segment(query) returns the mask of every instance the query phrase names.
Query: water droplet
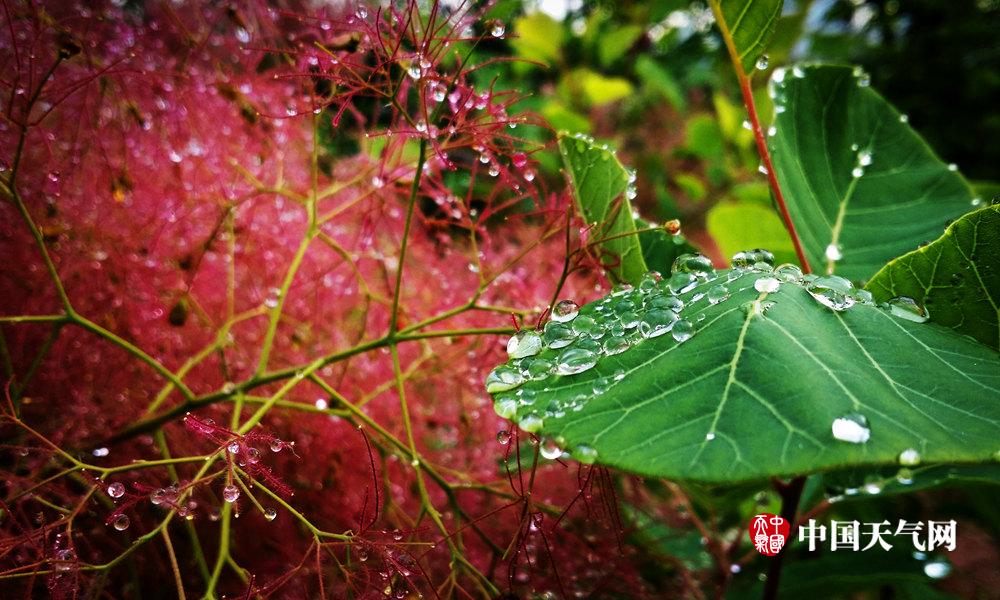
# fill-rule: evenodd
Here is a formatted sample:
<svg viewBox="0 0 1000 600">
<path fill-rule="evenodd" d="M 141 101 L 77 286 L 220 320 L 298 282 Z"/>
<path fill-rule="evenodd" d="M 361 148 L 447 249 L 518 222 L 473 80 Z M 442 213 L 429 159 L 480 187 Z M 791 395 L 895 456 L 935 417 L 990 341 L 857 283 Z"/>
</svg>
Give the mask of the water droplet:
<svg viewBox="0 0 1000 600">
<path fill-rule="evenodd" d="M 574 347 L 570 347 L 563 351 L 559 356 L 556 363 L 556 373 L 562 375 L 571 375 L 583 372 L 593 367 L 597 362 L 599 355 L 592 351 L 584 348 Z"/>
<path fill-rule="evenodd" d="M 543 339 L 547 347 L 554 349 L 561 348 L 567 346 L 577 338 L 571 327 L 562 322 L 551 321 L 544 326 Z"/>
<path fill-rule="evenodd" d="M 954 172 L 958 171 L 958 167 L 956 163 L 951 163 L 947 165 L 948 170 Z"/>
<path fill-rule="evenodd" d="M 422 70 L 417 62 L 412 62 L 407 69 L 407 73 L 409 77 L 415 80 L 420 78 L 422 74 Z"/>
<path fill-rule="evenodd" d="M 518 423 L 518 426 L 524 431 L 528 433 L 534 433 L 540 431 L 544 424 L 543 419 L 536 414 L 532 414 L 524 415 Z"/>
<path fill-rule="evenodd" d="M 898 457 L 898 463 L 902 466 L 916 466 L 920 464 L 921 460 L 921 455 L 915 448 L 908 448 L 901 452 Z"/>
<path fill-rule="evenodd" d="M 579 313 L 579 307 L 576 302 L 569 300 L 561 300 L 551 309 L 551 320 L 557 322 L 565 322 L 573 320 Z"/>
<path fill-rule="evenodd" d="M 851 173 L 853 178 L 859 178 L 863 176 L 864 174 L 864 170 L 862 167 L 858 166 L 858 167 L 853 168 Z"/>
<path fill-rule="evenodd" d="M 682 254 L 676 258 L 672 266 L 672 273 L 688 273 L 698 278 L 707 279 L 714 275 L 715 273 L 711 260 L 706 256 L 699 254 Z"/>
<path fill-rule="evenodd" d="M 867 442 L 870 437 L 870 427 L 869 429 L 867 418 L 858 413 L 853 413 L 834 419 L 832 426 L 833 438 L 846 442 L 857 444 L 862 444 Z"/>
<path fill-rule="evenodd" d="M 552 371 L 554 366 L 551 361 L 543 358 L 529 358 L 521 362 L 522 373 L 529 379 L 537 380 L 546 378 Z"/>
<path fill-rule="evenodd" d="M 747 269 L 762 272 L 773 270 L 774 261 L 774 257 L 772 253 L 763 249 L 754 249 L 736 253 L 730 260 L 731 266 L 735 269 Z"/>
<path fill-rule="evenodd" d="M 239 453 L 240 447 L 238 441 L 234 441 L 229 443 L 227 447 L 227 451 L 231 454 L 235 454 Z"/>
<path fill-rule="evenodd" d="M 914 299 L 904 296 L 892 298 L 888 301 L 888 305 L 890 313 L 898 317 L 911 321 L 919 323 L 925 322 L 929 319 L 929 315 L 926 309 L 919 304 Z"/>
<path fill-rule="evenodd" d="M 511 359 L 516 359 L 536 355 L 541 351 L 543 345 L 541 336 L 536 331 L 530 330 L 523 330 L 518 332 L 509 339 L 506 347 L 508 354 Z"/>
<path fill-rule="evenodd" d="M 579 336 L 586 336 L 592 338 L 601 338 L 604 334 L 604 330 L 597 322 L 594 318 L 586 315 L 579 316 L 570 323 L 570 328 Z"/>
<path fill-rule="evenodd" d="M 233 503 L 238 499 L 240 495 L 240 491 L 235 485 L 229 484 L 224 487 L 223 492 L 223 498 L 225 502 L 229 503 Z"/>
<path fill-rule="evenodd" d="M 902 113 L 899 117 L 899 121 L 902 123 L 908 123 L 909 117 L 908 119 L 908 115 Z"/>
<path fill-rule="evenodd" d="M 108 485 L 106 489 L 107 493 L 110 497 L 115 499 L 120 498 L 125 494 L 125 488 L 123 484 L 119 482 L 115 482 Z"/>
<path fill-rule="evenodd" d="M 710 304 L 718 304 L 726 300 L 730 297 L 730 290 L 724 285 L 718 285 L 711 288 L 708 292 L 707 297 Z"/>
<path fill-rule="evenodd" d="M 693 274 L 684 272 L 679 272 L 672 275 L 668 281 L 667 286 L 671 293 L 678 294 L 686 292 L 695 287 L 697 280 Z"/>
<path fill-rule="evenodd" d="M 579 445 L 571 451 L 571 456 L 580 463 L 589 465 L 595 463 L 598 457 L 597 451 L 592 447 L 585 445 Z"/>
<path fill-rule="evenodd" d="M 801 269 L 798 266 L 790 264 L 786 264 L 780 266 L 774 270 L 774 275 L 782 281 L 789 283 L 801 283 L 803 276 Z"/>
<path fill-rule="evenodd" d="M 771 126 L 767 128 L 767 137 L 773 137 L 777 135 L 778 135 L 778 128 L 773 125 L 771 125 Z"/>
<path fill-rule="evenodd" d="M 942 579 L 946 577 L 951 573 L 952 569 L 951 565 L 947 562 L 941 559 L 937 559 L 926 563 L 925 563 L 923 568 L 925 575 L 933 579 Z"/>
<path fill-rule="evenodd" d="M 524 171 L 523 176 L 526 181 L 530 182 L 534 180 L 535 178 L 535 173 L 534 171 L 529 169 L 529 170 Z"/>
<path fill-rule="evenodd" d="M 630 345 L 628 340 L 624 336 L 610 335 L 604 339 L 602 348 L 604 353 L 608 355 L 614 355 L 619 354 L 627 350 Z"/>
<path fill-rule="evenodd" d="M 284 442 L 280 440 L 272 440 L 269 445 L 271 452 L 277 453 L 281 451 L 284 447 Z"/>
<path fill-rule="evenodd" d="M 717 435 L 713 432 L 707 432 L 705 436 L 705 441 L 711 441 L 715 439 Z"/>
<path fill-rule="evenodd" d="M 767 167 L 762 163 L 758 166 L 758 172 L 764 175 L 768 175 L 769 171 Z"/>
<path fill-rule="evenodd" d="M 675 322 L 671 330 L 671 333 L 674 340 L 680 343 L 684 342 L 692 337 L 695 331 L 694 325 L 689 321 L 682 319 Z"/>
<path fill-rule="evenodd" d="M 551 460 L 559 459 L 563 454 L 563 450 L 555 440 L 551 438 L 544 438 L 540 447 L 540 453 L 542 457 Z"/>
<path fill-rule="evenodd" d="M 757 60 L 755 65 L 757 70 L 763 71 L 767 69 L 769 65 L 769 58 L 767 54 L 762 54 Z"/>
<path fill-rule="evenodd" d="M 113 520 L 112 524 L 115 529 L 119 531 L 123 531 L 127 529 L 130 525 L 130 518 L 124 514 L 120 514 Z"/>
<path fill-rule="evenodd" d="M 896 475 L 896 481 L 902 485 L 909 485 L 913 483 L 913 470 L 904 467 L 899 470 Z"/>
<path fill-rule="evenodd" d="M 773 277 L 761 277 L 755 281 L 754 286 L 755 290 L 762 293 L 772 293 L 777 291 L 780 287 L 780 281 Z"/>
<path fill-rule="evenodd" d="M 524 377 L 520 371 L 508 365 L 501 365 L 494 369 L 487 377 L 485 384 L 486 391 L 489 393 L 501 392 L 515 388 L 521 385 L 524 381 Z"/>
<path fill-rule="evenodd" d="M 742 122 L 742 126 L 745 130 L 752 131 L 753 128 L 751 123 L 749 120 L 745 120 Z"/>
<path fill-rule="evenodd" d="M 868 166 L 872 164 L 872 154 L 869 150 L 866 150 L 858 152 L 857 157 L 858 164 L 861 166 Z"/>
<path fill-rule="evenodd" d="M 651 309 L 644 314 L 641 319 L 638 327 L 641 335 L 646 338 L 653 338 L 667 333 L 679 318 L 675 312 L 665 309 Z"/>
<path fill-rule="evenodd" d="M 513 419 L 516 414 L 518 405 L 515 399 L 511 397 L 504 397 L 502 398 L 498 398 L 494 405 L 494 409 L 498 416 L 504 419 Z"/>
<path fill-rule="evenodd" d="M 510 443 L 512 437 L 510 432 L 507 430 L 499 430 L 496 435 L 497 442 L 502 445 L 506 445 Z"/>
<path fill-rule="evenodd" d="M 501 20 L 496 20 L 491 23 L 490 29 L 490 34 L 495 38 L 500 38 L 504 36 L 505 32 L 505 25 Z"/>
<path fill-rule="evenodd" d="M 821 304 L 835 311 L 841 311 L 851 308 L 855 303 L 853 283 L 839 276 L 831 275 L 816 278 L 806 288 L 810 295 Z"/>
<path fill-rule="evenodd" d="M 272 508 L 267 508 L 264 513 L 264 518 L 268 521 L 274 521 L 277 516 L 276 510 Z"/>
</svg>

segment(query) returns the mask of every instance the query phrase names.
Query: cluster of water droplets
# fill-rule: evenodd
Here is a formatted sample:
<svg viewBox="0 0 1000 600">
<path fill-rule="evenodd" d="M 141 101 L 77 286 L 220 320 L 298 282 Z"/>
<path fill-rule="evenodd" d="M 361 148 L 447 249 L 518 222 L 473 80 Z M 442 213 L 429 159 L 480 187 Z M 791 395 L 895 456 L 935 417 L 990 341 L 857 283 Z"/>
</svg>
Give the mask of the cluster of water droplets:
<svg viewBox="0 0 1000 600">
<path fill-rule="evenodd" d="M 542 432 L 546 419 L 560 418 L 583 409 L 591 399 L 602 395 L 626 376 L 622 369 L 593 379 L 589 389 L 572 388 L 546 403 L 538 402 L 538 395 L 551 389 L 523 385 L 528 382 L 575 376 L 593 369 L 604 358 L 615 356 L 651 339 L 669 335 L 680 345 L 695 336 L 705 311 L 684 311 L 685 307 L 721 304 L 750 286 L 763 296 L 743 304 L 743 310 L 764 316 L 776 303 L 774 294 L 788 284 L 804 289 L 818 305 L 835 312 L 845 312 L 856 306 L 877 307 L 903 319 L 915 322 L 928 321 L 927 310 L 911 298 L 899 297 L 877 304 L 870 293 L 841 276 L 805 274 L 797 266 L 785 264 L 775 267 L 772 253 L 758 249 L 739 252 L 731 258 L 731 270 L 717 272 L 708 258 L 697 254 L 678 255 L 667 278 L 653 271 L 646 274 L 636 288 L 625 284 L 583 310 L 572 300 L 562 300 L 552 307 L 549 320 L 541 330 L 522 330 L 508 340 L 509 362 L 494 369 L 486 378 L 486 391 L 495 396 L 495 410 L 504 419 L 517 419 L 520 429 L 530 433 Z M 866 416 L 851 412 L 833 420 L 830 431 L 834 439 L 851 444 L 866 444 L 872 434 Z M 589 448 L 575 449 L 570 455 L 583 462 L 596 460 L 596 452 Z"/>
</svg>

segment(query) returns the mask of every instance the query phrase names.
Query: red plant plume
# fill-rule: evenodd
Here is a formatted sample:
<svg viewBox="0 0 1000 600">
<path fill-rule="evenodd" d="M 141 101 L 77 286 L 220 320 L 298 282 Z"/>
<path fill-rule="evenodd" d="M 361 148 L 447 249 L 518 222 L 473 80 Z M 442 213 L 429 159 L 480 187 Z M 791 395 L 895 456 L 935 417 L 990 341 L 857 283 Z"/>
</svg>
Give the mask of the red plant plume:
<svg viewBox="0 0 1000 600">
<path fill-rule="evenodd" d="M 506 433 L 481 385 L 490 367 L 504 360 L 503 343 L 515 325 L 531 327 L 556 293 L 587 299 L 606 285 L 593 270 L 579 270 L 556 290 L 577 226 L 563 193 L 547 190 L 530 156 L 540 148 L 518 136 L 543 122 L 517 109 L 518 94 L 484 83 L 470 50 L 505 34 L 470 5 L 411 3 L 383 8 L 305 3 L 5 2 L 0 29 L 0 256 L 0 347 L 7 393 L 1 423 L 0 597 L 137 597 L 175 588 L 196 594 L 254 597 L 529 597 L 584 597 L 647 594 L 620 518 L 620 502 L 639 493 L 633 483 L 602 470 L 539 458 L 537 440 Z"/>
</svg>

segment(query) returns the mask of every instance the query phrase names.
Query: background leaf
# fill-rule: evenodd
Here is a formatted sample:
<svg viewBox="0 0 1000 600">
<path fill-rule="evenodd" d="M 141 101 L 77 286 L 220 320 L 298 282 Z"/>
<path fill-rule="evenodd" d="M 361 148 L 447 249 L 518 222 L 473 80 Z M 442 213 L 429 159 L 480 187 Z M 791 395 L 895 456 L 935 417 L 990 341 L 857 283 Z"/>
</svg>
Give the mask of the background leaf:
<svg viewBox="0 0 1000 600">
<path fill-rule="evenodd" d="M 886 300 L 899 296 L 911 297 L 927 307 L 931 320 L 970 336 L 996 349 L 1000 347 L 1000 205 L 994 205 L 965 215 L 949 226 L 941 237 L 932 243 L 893 260 L 879 271 L 866 286 L 877 299 Z"/>
<path fill-rule="evenodd" d="M 856 281 L 867 280 L 889 260 L 939 236 L 941 226 L 971 209 L 974 192 L 961 176 L 939 160 L 919 136 L 886 100 L 865 84 L 867 76 L 858 69 L 835 66 L 797 66 L 788 71 L 777 69 L 770 84 L 775 104 L 775 134 L 769 141 L 775 170 L 811 266 L 816 273 L 833 272 Z"/>
<path fill-rule="evenodd" d="M 720 0 L 711 4 L 718 6 L 717 16 L 721 11 L 723 23 L 719 24 L 724 36 L 732 38 L 739 59 L 745 73 L 754 73 L 757 60 L 764 52 L 774 32 L 777 21 L 781 14 L 783 4 L 782 0 Z"/>
<path fill-rule="evenodd" d="M 728 257 L 746 248 L 769 248 L 773 253 L 777 263 L 797 263 L 791 240 L 783 224 L 775 211 L 771 208 L 748 202 L 724 202 L 716 205 L 707 213 L 706 226 L 722 253 Z"/>
<path fill-rule="evenodd" d="M 669 283 L 644 280 L 636 290 L 620 292 L 584 307 L 570 325 L 574 334 L 571 345 L 553 348 L 562 323 L 548 323 L 545 334 L 548 346 L 538 354 L 498 368 L 513 377 L 495 389 L 498 414 L 518 421 L 521 427 L 560 440 L 577 457 L 652 476 L 726 482 L 792 475 L 847 466 L 895 464 L 904 449 L 917 449 L 923 464 L 993 461 L 1000 425 L 1000 354 L 946 328 L 906 320 L 862 301 L 839 313 L 818 302 L 804 286 L 819 292 L 818 284 L 784 282 L 776 292 L 759 293 L 754 286 L 776 282 L 771 274 L 726 272 L 676 297 L 685 303 L 669 334 L 643 338 L 649 327 L 625 327 L 639 320 L 667 322 L 662 314 L 681 273 L 676 273 Z M 833 436 L 834 420 L 860 420 L 863 415 L 870 440 L 855 444 Z M 571 369 L 596 342 L 592 367 L 573 374 Z M 631 341 L 627 349 L 615 355 L 607 350 L 619 333 Z M 679 342 L 684 325 L 694 329 L 692 338 Z M 716 287 L 726 285 L 730 297 L 712 304 L 721 297 Z M 529 381 L 518 381 L 520 373 L 528 373 Z"/>
<path fill-rule="evenodd" d="M 596 225 L 590 232 L 590 240 L 615 236 L 635 231 L 636 226 L 631 207 L 625 195 L 630 184 L 629 174 L 609 147 L 596 145 L 592 138 L 579 135 L 574 136 L 564 134 L 559 137 L 558 143 L 579 209 L 587 222 Z M 618 258 L 618 263 L 610 268 L 612 275 L 620 281 L 637 283 L 648 269 L 642 251 L 638 237 L 634 235 L 624 235 L 603 243 L 602 248 Z"/>
</svg>

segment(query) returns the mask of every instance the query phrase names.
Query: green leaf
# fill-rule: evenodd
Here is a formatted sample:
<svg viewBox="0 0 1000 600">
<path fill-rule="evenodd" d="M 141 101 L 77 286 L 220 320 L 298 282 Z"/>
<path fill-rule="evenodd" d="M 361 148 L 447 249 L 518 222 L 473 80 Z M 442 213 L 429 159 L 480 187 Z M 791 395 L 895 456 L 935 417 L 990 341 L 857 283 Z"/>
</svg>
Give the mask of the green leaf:
<svg viewBox="0 0 1000 600">
<path fill-rule="evenodd" d="M 769 248 L 774 254 L 777 263 L 797 263 L 791 240 L 781 220 L 773 209 L 758 204 L 746 202 L 725 202 L 715 205 L 706 215 L 706 227 L 720 249 L 725 256 L 731 256 L 743 249 L 750 248 Z"/>
<path fill-rule="evenodd" d="M 662 273 L 669 273 L 674 261 L 679 255 L 698 251 L 681 234 L 673 235 L 667 233 L 662 229 L 648 230 L 653 225 L 641 219 L 636 219 L 636 225 L 641 231 L 638 235 L 643 257 L 648 269 Z"/>
<path fill-rule="evenodd" d="M 601 65 L 606 68 L 611 66 L 616 60 L 620 58 L 634 45 L 636 41 L 644 32 L 644 28 L 638 25 L 621 25 L 616 27 L 601 37 L 597 50 Z"/>
<path fill-rule="evenodd" d="M 627 79 L 620 77 L 609 77 L 587 69 L 578 69 L 567 75 L 566 87 L 572 93 L 582 93 L 584 102 L 588 105 L 597 106 L 617 101 L 627 97 L 633 94 L 633 86 Z"/>
<path fill-rule="evenodd" d="M 1000 205 L 986 207 L 965 215 L 950 225 L 942 236 L 932 243 L 893 260 L 879 271 L 865 287 L 878 299 L 885 300 L 900 296 L 910 297 L 926 307 L 931 320 L 970 336 L 996 349 L 1000 348 L 1000 247 Z"/>
<path fill-rule="evenodd" d="M 634 68 L 637 75 L 644 85 L 664 98 L 676 109 L 680 111 L 686 110 L 687 104 L 683 89 L 670 72 L 657 64 L 655 60 L 646 54 L 642 54 L 636 60 Z"/>
<path fill-rule="evenodd" d="M 866 552 L 852 552 L 843 550 L 836 552 L 820 552 L 818 556 L 812 555 L 801 560 L 789 561 L 782 574 L 778 598 L 832 598 L 875 597 L 851 595 L 869 590 L 883 592 L 889 587 L 896 588 L 903 586 L 917 590 L 917 595 L 890 594 L 894 598 L 919 598 L 929 600 L 939 600 L 951 596 L 937 595 L 929 585 L 933 580 L 924 573 L 924 566 L 930 557 L 923 561 L 913 557 L 913 547 L 906 543 L 906 537 L 882 536 L 892 547 L 889 552 L 878 546 Z M 756 600 L 761 598 L 764 584 L 755 577 L 737 576 L 733 587 L 727 597 L 733 600 Z"/>
<path fill-rule="evenodd" d="M 751 73 L 755 70 L 757 60 L 765 51 L 774 32 L 776 23 L 782 12 L 783 0 L 719 0 L 711 2 L 718 18 L 721 12 L 720 28 L 725 38 L 731 39 L 739 60 L 745 73 Z"/>
<path fill-rule="evenodd" d="M 723 272 L 674 297 L 670 290 L 689 284 L 693 272 L 676 273 L 666 282 L 645 278 L 636 289 L 620 291 L 583 308 L 571 322 L 546 324 L 541 352 L 499 366 L 487 379 L 487 390 L 495 395 L 497 413 L 526 429 L 550 437 L 582 462 L 594 461 L 649 476 L 728 483 L 856 466 L 895 465 L 904 449 L 917 449 L 924 464 L 993 462 L 1000 430 L 1000 353 L 950 330 L 875 306 L 841 278 L 801 278 L 788 266 L 776 274 L 743 270 Z M 708 277 L 715 274 L 700 260 L 685 260 L 688 269 Z M 684 305 L 676 322 L 666 312 L 678 298 Z M 671 327 L 669 333 L 648 338 L 652 323 Z M 775 292 L 758 292 L 776 284 L 779 276 L 783 281 Z M 720 284 L 727 287 L 729 298 L 721 300 Z M 827 307 L 856 303 L 839 312 Z"/>
<path fill-rule="evenodd" d="M 607 145 L 599 146 L 589 136 L 560 134 L 558 143 L 579 209 L 586 221 L 594 226 L 590 233 L 590 240 L 614 238 L 600 244 L 603 250 L 615 257 L 614 264 L 610 269 L 614 278 L 620 281 L 637 283 L 648 269 L 637 235 L 627 235 L 637 229 L 629 202 L 625 195 L 630 185 L 630 175 Z"/>
<path fill-rule="evenodd" d="M 894 107 L 866 84 L 866 75 L 858 69 L 835 66 L 797 66 L 789 70 L 777 69 L 770 84 L 776 112 L 776 135 L 770 138 L 770 147 L 777 176 L 807 256 L 815 273 L 832 272 L 856 281 L 867 280 L 889 260 L 937 237 L 943 224 L 971 209 L 974 192 L 959 174 L 940 161 Z"/>
<path fill-rule="evenodd" d="M 516 53 L 524 59 L 546 63 L 557 62 L 561 55 L 561 50 L 565 34 L 562 25 L 543 13 L 537 12 L 532 14 L 517 18 L 514 22 L 514 29 L 515 35 L 510 42 Z"/>
<path fill-rule="evenodd" d="M 838 501 L 861 500 L 872 497 L 872 493 L 880 495 L 910 493 L 915 491 L 934 488 L 952 484 L 959 484 L 972 482 L 993 485 L 1000 485 L 1000 464 L 975 464 L 973 465 L 937 465 L 841 471 L 825 474 L 823 482 Z"/>
</svg>

